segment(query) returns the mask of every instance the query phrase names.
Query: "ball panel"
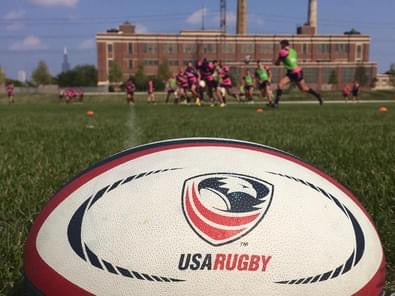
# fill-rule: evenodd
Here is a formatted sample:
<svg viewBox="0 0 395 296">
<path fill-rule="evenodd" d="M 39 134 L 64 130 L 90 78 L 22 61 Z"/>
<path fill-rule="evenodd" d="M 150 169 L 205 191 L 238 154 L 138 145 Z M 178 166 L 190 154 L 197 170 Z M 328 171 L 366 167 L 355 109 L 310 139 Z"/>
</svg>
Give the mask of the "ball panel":
<svg viewBox="0 0 395 296">
<path fill-rule="evenodd" d="M 246 280 L 252 288 L 276 286 L 276 290 L 284 295 L 298 291 L 304 295 L 316 295 L 317 290 L 312 291 L 310 286 L 301 284 L 306 278 L 292 278 L 296 271 L 283 270 L 283 279 L 288 281 L 287 285 L 276 285 L 281 269 L 290 265 L 290 259 L 277 251 L 281 242 L 275 242 L 270 246 L 262 245 L 262 237 L 269 236 L 276 239 L 275 221 L 281 221 L 290 227 L 296 226 L 287 233 L 295 236 L 291 241 L 298 242 L 298 237 L 305 235 L 302 230 L 310 226 L 298 220 L 287 220 L 286 213 L 296 211 L 300 217 L 306 210 L 311 218 L 315 212 L 301 206 L 306 201 L 302 196 L 308 196 L 308 204 L 321 209 L 319 214 L 328 209 L 327 215 L 335 217 L 323 232 L 343 231 L 340 237 L 352 237 L 353 227 L 342 229 L 341 216 L 345 222 L 351 219 L 346 209 L 353 213 L 369 239 L 366 243 L 366 252 L 373 255 L 366 259 L 362 258 L 354 270 L 366 265 L 362 278 L 371 279 L 372 273 L 367 270 L 377 270 L 383 254 L 374 255 L 381 247 L 374 228 L 349 193 L 320 171 L 287 154 L 258 145 L 234 141 L 195 139 L 155 144 L 122 153 L 86 172 L 69 184 L 51 200 L 34 225 L 28 241 L 25 259 L 25 269 L 28 275 L 34 273 L 28 266 L 32 261 L 32 255 L 43 266 L 48 262 L 48 278 L 53 277 L 52 273 L 67 281 L 49 266 L 53 267 L 69 280 L 77 270 L 81 273 L 80 278 L 72 278 L 73 283 L 81 287 L 93 287 L 101 284 L 103 290 L 88 289 L 93 293 L 108 292 L 110 282 L 118 287 L 131 286 L 133 290 L 148 293 L 156 292 L 162 295 L 184 295 L 194 289 L 200 291 L 203 282 L 208 293 L 220 293 L 223 287 L 214 286 L 220 281 L 235 295 L 247 291 L 237 283 Z M 208 254 L 222 252 L 226 254 L 239 253 L 241 257 L 243 250 L 233 242 L 218 249 L 209 245 L 194 234 L 183 217 L 176 215 L 182 212 L 180 199 L 180 184 L 189 177 L 202 173 L 200 168 L 187 169 L 202 163 L 201 155 L 194 160 L 192 156 L 200 153 L 214 160 L 205 166 L 205 171 L 234 170 L 236 162 L 239 172 L 276 181 L 273 203 L 267 217 L 248 237 L 249 247 L 243 251 L 252 254 L 261 254 L 264 250 L 274 266 L 262 278 L 262 273 L 209 273 L 177 270 L 179 255 L 170 257 L 166 246 L 171 246 L 171 252 L 178 254 L 197 253 Z M 81 228 L 85 261 L 75 256 L 67 241 L 61 242 L 56 238 L 50 249 L 45 247 L 53 235 L 48 225 L 57 225 L 58 233 L 67 233 L 69 216 L 59 220 L 56 213 L 68 208 L 77 209 L 88 199 Z M 303 265 L 307 258 L 312 258 L 311 266 L 317 266 L 317 270 L 310 274 L 322 273 L 317 281 L 325 292 L 331 289 L 331 278 L 335 271 L 328 275 L 326 270 L 320 269 L 319 258 L 323 253 L 315 258 L 308 253 L 295 251 L 304 247 L 303 242 L 287 249 L 288 254 L 293 254 L 295 267 Z M 142 214 L 133 202 L 128 204 L 128 193 L 138 197 L 138 204 L 145 209 L 156 202 L 155 195 L 165 199 L 153 209 L 166 209 Z M 297 193 L 295 206 L 281 204 L 281 188 L 288 188 Z M 128 224 L 127 215 L 134 216 L 137 229 L 149 229 L 155 239 L 127 228 L 119 228 L 119 224 Z M 55 246 L 61 250 L 68 248 L 68 263 L 74 262 L 74 271 L 51 252 Z M 251 168 L 251 163 L 261 168 L 271 159 L 276 163 L 275 168 L 278 173 L 284 175 L 293 171 L 291 176 L 272 175 L 265 169 Z M 325 193 L 299 181 L 293 180 L 292 175 L 302 180 L 308 180 L 321 188 L 330 188 L 330 192 L 336 199 L 326 197 Z M 336 278 L 338 287 L 349 287 L 355 276 L 346 273 Z M 114 229 L 118 233 L 112 237 L 123 240 L 104 239 L 112 236 L 107 229 Z M 320 237 L 320 232 L 312 226 L 310 230 L 314 237 Z M 92 265 L 94 255 L 98 258 L 101 268 Z M 135 257 L 143 248 L 148 258 Z M 353 244 L 346 242 L 345 254 L 352 250 Z M 48 285 L 35 278 L 33 282 L 39 287 Z M 105 187 L 103 198 L 94 195 Z M 175 238 L 183 238 L 182 245 L 175 245 Z M 115 206 L 118 197 L 126 207 Z M 329 243 L 321 233 L 320 241 L 324 245 Z M 188 281 L 171 285 L 166 284 L 184 279 Z M 121 254 L 130 254 L 126 261 L 122 259 Z M 289 169 L 289 161 L 297 165 L 293 169 Z M 28 249 L 37 247 L 41 250 L 37 253 Z M 173 167 L 176 160 L 184 164 Z M 131 294 L 126 289 L 118 294 Z M 164 188 L 162 196 L 157 188 Z M 114 250 L 114 246 L 121 246 L 119 250 Z M 257 161 L 258 157 L 262 158 L 262 164 Z M 159 174 L 163 170 L 167 170 L 164 175 Z M 290 195 L 285 189 L 284 196 Z M 335 251 L 331 256 L 335 256 L 339 251 Z M 346 265 L 347 256 L 342 261 Z M 334 249 L 342 247 L 340 243 Z M 373 261 L 369 267 L 367 261 Z M 162 225 L 169 226 L 163 230 Z"/>
</svg>

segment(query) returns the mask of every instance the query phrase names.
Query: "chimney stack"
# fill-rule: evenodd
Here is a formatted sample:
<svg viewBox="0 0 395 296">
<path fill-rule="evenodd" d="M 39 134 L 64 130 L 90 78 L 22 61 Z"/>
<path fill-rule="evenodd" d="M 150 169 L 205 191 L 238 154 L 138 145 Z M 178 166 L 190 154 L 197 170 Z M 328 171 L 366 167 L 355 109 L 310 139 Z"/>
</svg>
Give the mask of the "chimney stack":
<svg viewBox="0 0 395 296">
<path fill-rule="evenodd" d="M 236 34 L 241 35 L 246 35 L 247 33 L 247 0 L 238 0 L 237 5 L 237 21 Z"/>
<path fill-rule="evenodd" d="M 308 19 L 308 26 L 314 28 L 314 34 L 318 33 L 317 32 L 317 0 L 309 0 Z"/>
</svg>

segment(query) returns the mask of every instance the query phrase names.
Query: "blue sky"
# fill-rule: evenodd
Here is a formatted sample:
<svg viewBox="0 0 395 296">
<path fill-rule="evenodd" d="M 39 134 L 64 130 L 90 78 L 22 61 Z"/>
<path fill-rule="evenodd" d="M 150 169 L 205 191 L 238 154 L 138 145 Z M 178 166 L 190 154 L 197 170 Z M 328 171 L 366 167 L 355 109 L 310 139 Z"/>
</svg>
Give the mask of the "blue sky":
<svg viewBox="0 0 395 296">
<path fill-rule="evenodd" d="M 183 29 L 197 29 L 201 27 L 201 11 L 205 7 L 205 24 L 207 29 L 216 29 L 218 25 L 219 0 L 143 0 L 114 0 L 110 1 L 94 0 L 2 0 L 0 14 L 0 65 L 5 71 L 8 77 L 16 78 L 18 70 L 26 70 L 29 76 L 40 59 L 45 60 L 49 66 L 53 76 L 60 72 L 63 55 L 63 48 L 67 47 L 69 51 L 69 59 L 72 66 L 79 64 L 96 64 L 95 33 L 117 26 L 125 20 L 133 21 L 141 32 L 177 32 Z M 372 37 L 370 60 L 377 62 L 381 73 L 386 71 L 391 63 L 395 63 L 395 0 L 318 0 L 319 26 L 319 34 L 340 34 L 354 27 L 361 32 Z M 305 23 L 307 11 L 307 0 L 284 0 L 280 1 L 248 0 L 249 26 L 249 33 L 264 33 L 268 34 L 295 33 L 296 25 Z M 228 32 L 234 32 L 236 0 L 228 0 Z"/>
</svg>

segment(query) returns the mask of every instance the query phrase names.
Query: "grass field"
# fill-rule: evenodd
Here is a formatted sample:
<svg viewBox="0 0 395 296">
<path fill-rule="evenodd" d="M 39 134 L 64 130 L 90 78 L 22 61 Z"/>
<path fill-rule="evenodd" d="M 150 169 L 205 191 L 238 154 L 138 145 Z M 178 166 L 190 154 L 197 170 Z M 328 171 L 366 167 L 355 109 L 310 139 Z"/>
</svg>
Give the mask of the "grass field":
<svg viewBox="0 0 395 296">
<path fill-rule="evenodd" d="M 33 220 L 48 200 L 65 182 L 88 166 L 119 151 L 135 145 L 163 139 L 200 136 L 233 138 L 257 142 L 289 152 L 318 167 L 348 187 L 362 202 L 374 219 L 383 242 L 388 264 L 388 276 L 387 287 L 395 289 L 395 104 L 388 103 L 389 113 L 378 113 L 379 104 L 329 104 L 322 107 L 315 105 L 284 105 L 278 110 L 269 110 L 256 114 L 254 105 L 232 105 L 222 109 L 218 108 L 164 105 L 148 105 L 142 102 L 132 107 L 127 106 L 121 97 L 106 98 L 102 97 L 88 98 L 84 104 L 62 105 L 53 97 L 26 97 L 13 105 L 7 105 L 4 95 L 0 100 L 0 295 L 20 294 L 18 287 L 21 279 L 23 245 Z M 96 111 L 93 121 L 89 122 L 85 113 L 88 109 Z M 93 130 L 85 127 L 90 123 L 94 125 Z M 378 99 L 365 95 L 367 99 Z"/>
</svg>

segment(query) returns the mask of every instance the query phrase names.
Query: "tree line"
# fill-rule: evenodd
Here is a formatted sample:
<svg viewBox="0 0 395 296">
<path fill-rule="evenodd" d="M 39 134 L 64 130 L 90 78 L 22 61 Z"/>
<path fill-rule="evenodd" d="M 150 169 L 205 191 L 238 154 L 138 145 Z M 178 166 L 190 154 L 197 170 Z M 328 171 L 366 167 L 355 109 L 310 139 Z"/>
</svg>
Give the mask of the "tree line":
<svg viewBox="0 0 395 296">
<path fill-rule="evenodd" d="M 97 86 L 97 79 L 98 73 L 95 65 L 78 65 L 68 71 L 60 73 L 56 76 L 52 76 L 45 61 L 40 61 L 32 73 L 31 81 L 24 83 L 19 81 L 6 78 L 6 74 L 0 65 L 0 86 L 9 80 L 13 82 L 15 86 L 32 86 L 56 84 L 62 87 L 72 87 Z M 171 72 L 168 61 L 165 58 L 159 65 L 157 75 L 153 75 L 149 76 L 145 74 L 143 62 L 138 65 L 136 73 L 128 78 L 133 80 L 138 91 L 146 91 L 148 80 L 153 80 L 156 90 L 163 90 L 165 87 L 165 82 L 171 76 Z M 122 69 L 118 62 L 112 61 L 109 67 L 109 71 L 110 91 L 119 90 L 123 90 L 123 85 L 125 78 L 122 73 Z M 369 79 L 366 72 L 366 68 L 361 65 L 356 67 L 354 78 L 363 86 L 368 85 Z M 337 85 L 338 81 L 337 73 L 334 69 L 330 74 L 328 84 Z M 390 75 L 392 83 L 395 87 L 395 62 L 390 67 L 386 74 Z"/>
</svg>

